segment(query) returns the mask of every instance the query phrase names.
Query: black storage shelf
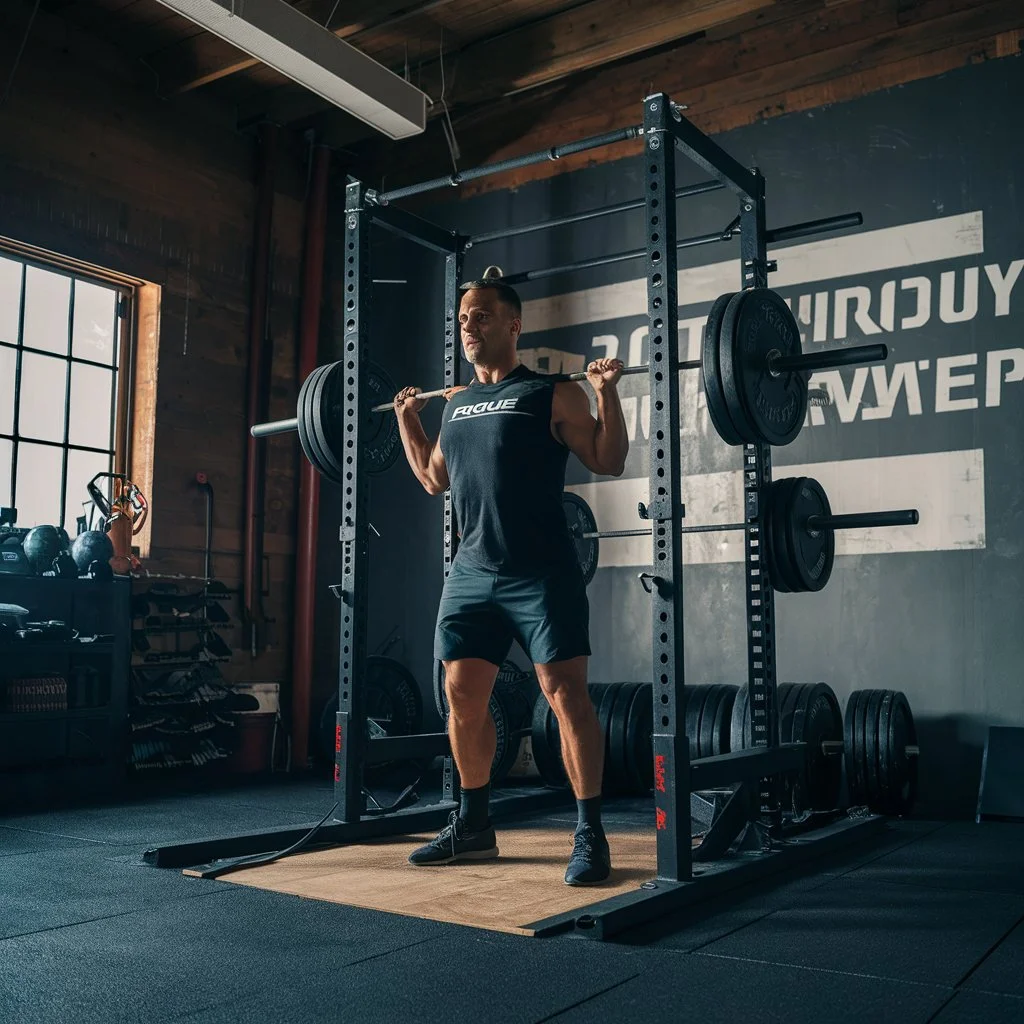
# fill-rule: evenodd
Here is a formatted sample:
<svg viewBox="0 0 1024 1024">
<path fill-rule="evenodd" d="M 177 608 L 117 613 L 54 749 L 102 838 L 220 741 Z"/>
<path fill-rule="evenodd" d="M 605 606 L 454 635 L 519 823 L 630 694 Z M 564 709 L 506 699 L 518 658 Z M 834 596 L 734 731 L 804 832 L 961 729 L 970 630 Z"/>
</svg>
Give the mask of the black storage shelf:
<svg viewBox="0 0 1024 1024">
<path fill-rule="evenodd" d="M 120 790 L 126 780 L 129 672 L 131 654 L 130 579 L 116 576 L 113 581 L 0 575 L 0 603 L 17 605 L 27 609 L 29 622 L 61 621 L 81 636 L 113 637 L 96 642 L 5 639 L 0 642 L 0 806 L 58 802 L 70 796 L 106 798 Z M 13 685 L 24 679 L 56 677 L 66 681 L 66 709 L 8 711 Z"/>
</svg>

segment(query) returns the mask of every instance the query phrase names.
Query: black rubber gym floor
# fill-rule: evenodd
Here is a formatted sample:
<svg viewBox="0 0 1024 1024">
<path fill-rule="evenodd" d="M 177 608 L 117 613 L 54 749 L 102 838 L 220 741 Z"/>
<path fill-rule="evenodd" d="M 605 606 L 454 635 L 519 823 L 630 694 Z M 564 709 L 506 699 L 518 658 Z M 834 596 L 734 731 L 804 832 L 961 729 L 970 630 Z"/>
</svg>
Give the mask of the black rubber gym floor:
<svg viewBox="0 0 1024 1024">
<path fill-rule="evenodd" d="M 329 782 L 302 782 L 149 797 L 121 805 L 0 816 L 0 1022 L 14 1024 L 69 1020 L 107 1024 L 310 1022 L 473 1022 L 778 1021 L 782 1022 L 1024 1022 L 1024 825 L 894 822 L 885 834 L 801 873 L 787 875 L 602 944 L 579 938 L 520 938 L 307 900 L 152 868 L 142 862 L 141 851 L 156 844 L 317 821 L 334 803 Z M 618 827 L 635 820 L 636 802 L 608 807 Z M 537 823 L 555 831 L 572 827 L 564 811 Z"/>
</svg>

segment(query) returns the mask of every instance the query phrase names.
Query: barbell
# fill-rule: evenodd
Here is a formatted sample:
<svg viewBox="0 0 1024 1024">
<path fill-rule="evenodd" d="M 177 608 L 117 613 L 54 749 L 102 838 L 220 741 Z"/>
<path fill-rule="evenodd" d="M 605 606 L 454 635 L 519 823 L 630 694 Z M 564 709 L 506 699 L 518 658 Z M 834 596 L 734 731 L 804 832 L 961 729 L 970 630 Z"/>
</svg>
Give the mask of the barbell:
<svg viewBox="0 0 1024 1024">
<path fill-rule="evenodd" d="M 679 370 L 701 370 L 709 417 L 719 436 L 730 446 L 761 442 L 781 447 L 794 441 L 803 426 L 809 402 L 808 377 L 817 370 L 884 361 L 889 356 L 886 344 L 874 344 L 806 354 L 802 352 L 798 325 L 786 302 L 771 289 L 751 289 L 719 297 L 709 314 L 700 359 L 680 362 Z M 342 416 L 345 402 L 354 398 L 354 365 L 337 362 L 315 368 L 299 390 L 296 418 L 252 425 L 250 432 L 256 438 L 297 431 L 305 455 L 319 472 L 337 482 L 341 481 L 344 446 Z M 365 399 L 366 416 L 359 433 L 371 474 L 382 472 L 394 464 L 402 448 L 392 399 L 397 390 L 383 370 L 371 362 L 366 378 Z M 655 365 L 626 366 L 623 375 L 650 374 L 661 380 L 660 350 L 655 352 Z M 548 375 L 552 382 L 587 380 L 585 372 Z M 419 399 L 442 397 L 451 389 L 443 388 L 419 393 Z M 663 318 L 652 319 L 654 332 L 664 328 Z"/>
<path fill-rule="evenodd" d="M 675 531 L 682 534 L 757 530 L 759 539 L 758 552 L 774 590 L 785 593 L 816 592 L 822 590 L 830 578 L 835 556 L 835 530 L 918 525 L 919 510 L 907 509 L 833 515 L 824 488 L 811 477 L 791 477 L 773 481 L 760 490 L 758 518 L 752 522 L 675 527 Z M 589 583 L 597 571 L 600 539 L 652 536 L 652 528 L 601 531 L 587 502 L 577 494 L 568 491 L 563 493 L 563 509 L 585 581 Z M 640 518 L 647 519 L 647 511 L 642 503 L 637 507 Z"/>
</svg>

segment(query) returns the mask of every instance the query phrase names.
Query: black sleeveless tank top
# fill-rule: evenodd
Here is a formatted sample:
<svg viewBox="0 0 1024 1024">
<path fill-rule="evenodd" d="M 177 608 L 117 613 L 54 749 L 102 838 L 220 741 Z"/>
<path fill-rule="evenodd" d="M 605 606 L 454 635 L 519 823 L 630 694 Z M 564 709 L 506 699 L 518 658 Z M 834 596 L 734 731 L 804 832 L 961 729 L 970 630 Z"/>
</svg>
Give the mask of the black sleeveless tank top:
<svg viewBox="0 0 1024 1024">
<path fill-rule="evenodd" d="M 578 560 L 562 505 L 568 449 L 551 435 L 551 420 L 554 383 L 521 364 L 497 384 L 483 384 L 476 380 L 446 403 L 440 433 L 440 446 L 448 471 L 456 527 L 461 535 L 456 563 L 506 575 L 544 575 L 578 570 Z"/>
</svg>

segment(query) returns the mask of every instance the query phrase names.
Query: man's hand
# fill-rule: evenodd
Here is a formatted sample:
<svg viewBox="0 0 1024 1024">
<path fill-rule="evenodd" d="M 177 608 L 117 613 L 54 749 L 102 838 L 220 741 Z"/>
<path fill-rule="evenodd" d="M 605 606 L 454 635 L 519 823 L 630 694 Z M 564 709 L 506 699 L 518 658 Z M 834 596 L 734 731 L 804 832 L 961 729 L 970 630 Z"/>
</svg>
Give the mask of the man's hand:
<svg viewBox="0 0 1024 1024">
<path fill-rule="evenodd" d="M 622 374 L 624 364 L 621 360 L 615 359 L 602 358 L 589 363 L 586 370 L 587 380 L 596 392 L 600 392 L 606 387 L 614 388 Z"/>
<path fill-rule="evenodd" d="M 401 415 L 405 413 L 418 414 L 427 403 L 427 399 L 419 399 L 415 397 L 422 389 L 415 387 L 407 387 L 399 391 L 394 398 L 394 405 L 396 414 Z"/>
</svg>

